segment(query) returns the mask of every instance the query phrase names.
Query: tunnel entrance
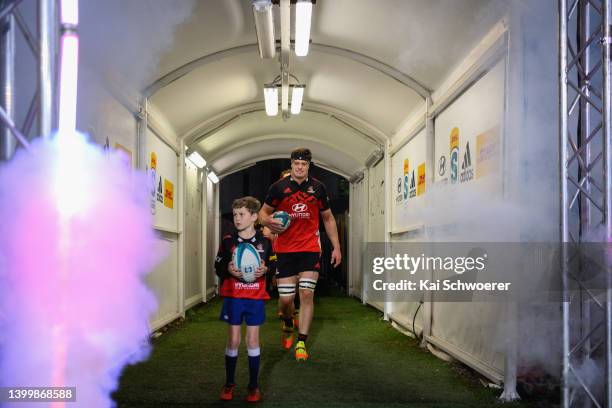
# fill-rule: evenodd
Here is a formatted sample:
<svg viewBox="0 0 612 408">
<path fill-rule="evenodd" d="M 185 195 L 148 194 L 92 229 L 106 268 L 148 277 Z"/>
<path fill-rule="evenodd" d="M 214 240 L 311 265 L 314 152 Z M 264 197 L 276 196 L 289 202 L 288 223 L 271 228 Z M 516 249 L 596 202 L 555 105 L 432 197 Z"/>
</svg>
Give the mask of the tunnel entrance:
<svg viewBox="0 0 612 408">
<path fill-rule="evenodd" d="M 310 169 L 309 175 L 316 178 L 325 184 L 330 198 L 330 205 L 336 221 L 343 258 L 342 264 L 335 268 L 330 265 L 331 245 L 321 221 L 319 230 L 321 235 L 322 255 L 321 270 L 318 287 L 322 287 L 326 289 L 338 288 L 346 294 L 348 270 L 348 235 L 349 183 L 346 178 L 322 168 L 313 163 Z M 290 159 L 272 159 L 259 162 L 255 165 L 224 177 L 220 182 L 220 204 L 221 224 L 219 230 L 221 239 L 223 235 L 234 231 L 232 216 L 232 203 L 234 199 L 248 195 L 252 196 L 263 202 L 270 185 L 279 179 L 283 171 L 290 169 Z"/>
</svg>

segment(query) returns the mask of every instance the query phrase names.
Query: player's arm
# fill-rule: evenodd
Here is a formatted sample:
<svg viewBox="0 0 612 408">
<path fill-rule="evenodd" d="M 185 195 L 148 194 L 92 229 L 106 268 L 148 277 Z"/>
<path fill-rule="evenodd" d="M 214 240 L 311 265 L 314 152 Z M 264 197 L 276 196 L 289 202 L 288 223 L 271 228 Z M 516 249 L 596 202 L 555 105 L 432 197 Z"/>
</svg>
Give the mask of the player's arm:
<svg viewBox="0 0 612 408">
<path fill-rule="evenodd" d="M 331 242 L 333 249 L 331 257 L 331 262 L 335 268 L 337 266 L 341 263 L 342 256 L 338 237 L 338 233 L 335 218 L 332 212 L 329 208 L 321 212 L 322 219 L 326 233 Z"/>
<path fill-rule="evenodd" d="M 270 204 L 264 203 L 259 213 L 259 220 L 262 225 L 269 228 L 272 232 L 277 234 L 283 232 L 282 222 L 280 219 L 276 219 L 272 218 L 275 209 Z"/>
<path fill-rule="evenodd" d="M 215 272 L 219 278 L 224 279 L 231 275 L 237 278 L 241 278 L 242 274 L 235 266 L 232 261 L 231 244 L 224 239 L 221 244 L 216 257 L 214 266 Z"/>
<path fill-rule="evenodd" d="M 269 272 L 273 272 L 275 265 L 276 257 L 272 251 L 271 246 L 271 241 L 266 237 L 264 240 L 264 248 L 265 248 L 263 256 L 261 257 L 262 261 L 262 266 L 258 267 L 254 277 L 258 278 Z"/>
<path fill-rule="evenodd" d="M 225 241 L 222 241 L 216 256 L 215 260 L 214 269 L 216 274 L 219 278 L 224 279 L 229 276 L 228 266 L 231 259 L 227 254 L 225 247 Z"/>
</svg>

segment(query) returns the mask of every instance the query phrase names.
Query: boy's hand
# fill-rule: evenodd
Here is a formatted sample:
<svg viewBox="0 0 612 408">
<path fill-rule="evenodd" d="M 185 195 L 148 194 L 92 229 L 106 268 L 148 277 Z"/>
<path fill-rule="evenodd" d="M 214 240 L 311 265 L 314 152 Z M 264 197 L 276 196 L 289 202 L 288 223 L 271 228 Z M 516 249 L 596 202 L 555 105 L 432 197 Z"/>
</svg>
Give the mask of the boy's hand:
<svg viewBox="0 0 612 408">
<path fill-rule="evenodd" d="M 267 272 L 268 268 L 264 265 L 261 266 L 256 269 L 255 275 L 254 273 L 255 278 L 258 278 L 262 276 Z"/>
<path fill-rule="evenodd" d="M 243 275 L 241 271 L 236 268 L 234 262 L 233 264 L 233 261 L 228 264 L 228 270 L 231 275 L 236 278 L 241 279 L 243 278 Z"/>
</svg>

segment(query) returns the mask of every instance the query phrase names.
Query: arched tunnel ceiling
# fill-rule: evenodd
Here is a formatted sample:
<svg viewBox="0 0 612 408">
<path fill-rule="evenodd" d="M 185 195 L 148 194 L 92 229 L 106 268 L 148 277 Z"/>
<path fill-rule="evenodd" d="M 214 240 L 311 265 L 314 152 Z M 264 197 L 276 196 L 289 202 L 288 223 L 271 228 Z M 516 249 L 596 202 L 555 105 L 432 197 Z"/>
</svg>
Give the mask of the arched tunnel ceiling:
<svg viewBox="0 0 612 408">
<path fill-rule="evenodd" d="M 299 115 L 285 122 L 280 117 L 268 118 L 263 110 L 247 114 L 197 143 L 196 147 L 211 163 L 215 170 L 222 174 L 231 169 L 242 166 L 251 159 L 271 155 L 287 158 L 289 151 L 296 147 L 307 146 L 313 151 L 314 160 L 336 168 L 345 174 L 350 175 L 361 169 L 366 158 L 374 150 L 378 149 L 377 143 L 325 114 L 304 111 Z"/>
<path fill-rule="evenodd" d="M 505 11 L 504 0 L 319 0 L 313 8 L 312 42 L 347 49 L 375 59 L 410 77 L 429 89 L 435 89 Z M 329 163 L 349 173 L 362 167 L 364 159 L 378 147 L 325 115 L 304 112 L 286 121 L 257 113 L 242 116 L 214 134 L 198 142 L 198 148 L 209 158 L 214 169 L 221 173 L 243 162 L 275 154 L 280 145 L 289 149 L 301 144 L 321 150 L 324 155 L 329 151 Z M 290 61 L 291 71 L 307 86 L 304 101 L 332 107 L 359 118 L 390 136 L 424 100 L 415 91 L 373 68 L 342 56 L 312 50 L 307 57 L 298 58 L 292 54 Z M 213 117 L 246 104 L 260 103 L 263 110 L 263 84 L 271 81 L 280 71 L 278 60 L 260 60 L 256 49 L 247 52 L 237 53 L 199 66 L 157 91 L 149 100 L 157 112 L 181 138 L 191 132 L 195 127 Z M 155 78 L 160 78 L 204 56 L 256 42 L 251 0 L 201 0 L 196 2 L 192 15 L 176 29 L 173 45 L 162 57 Z M 277 39 L 280 37 L 278 7 L 274 7 Z M 283 142 L 275 144 L 269 139 L 277 136 Z M 240 148 L 230 149 L 240 140 Z M 300 136 L 305 143 L 298 143 Z"/>
<path fill-rule="evenodd" d="M 351 60 L 320 52 L 311 52 L 302 62 L 294 65 L 293 72 L 306 87 L 304 100 L 328 104 L 358 116 L 371 123 L 375 123 L 385 134 L 390 134 L 414 107 L 423 102 L 422 98 L 412 90 L 378 71 Z M 272 81 L 279 71 L 278 62 L 269 60 L 260 60 L 256 51 L 251 53 L 244 53 L 202 66 L 161 89 L 151 98 L 151 102 L 159 109 L 172 124 L 178 134 L 183 134 L 204 118 L 210 117 L 240 104 L 258 101 L 263 101 L 263 84 Z"/>
<path fill-rule="evenodd" d="M 333 171 L 343 176 L 348 177 L 361 169 L 361 166 L 344 167 L 340 168 L 345 163 L 354 163 L 354 160 L 341 150 L 332 150 L 326 145 L 318 141 L 310 140 L 304 143 L 305 139 L 284 138 L 283 135 L 274 135 L 274 140 L 268 140 L 266 143 L 256 139 L 254 141 L 233 149 L 215 162 L 215 167 L 217 172 L 222 175 L 255 163 L 256 161 L 277 158 L 289 158 L 289 152 L 297 146 L 302 146 L 306 144 L 312 152 L 314 162 L 329 170 Z"/>
</svg>

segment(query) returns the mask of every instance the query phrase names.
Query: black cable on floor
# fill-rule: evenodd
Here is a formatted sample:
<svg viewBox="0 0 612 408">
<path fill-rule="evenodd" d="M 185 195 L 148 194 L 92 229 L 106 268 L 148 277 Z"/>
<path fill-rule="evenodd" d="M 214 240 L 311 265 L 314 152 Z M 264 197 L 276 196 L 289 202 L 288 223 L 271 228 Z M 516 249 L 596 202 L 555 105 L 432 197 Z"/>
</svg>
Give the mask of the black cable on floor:
<svg viewBox="0 0 612 408">
<path fill-rule="evenodd" d="M 419 339 L 423 338 L 417 334 L 415 330 L 415 322 L 417 314 L 423 303 L 424 302 L 419 302 L 419 305 L 416 310 L 413 317 L 412 327 L 412 331 L 415 337 L 415 338 Z"/>
</svg>

